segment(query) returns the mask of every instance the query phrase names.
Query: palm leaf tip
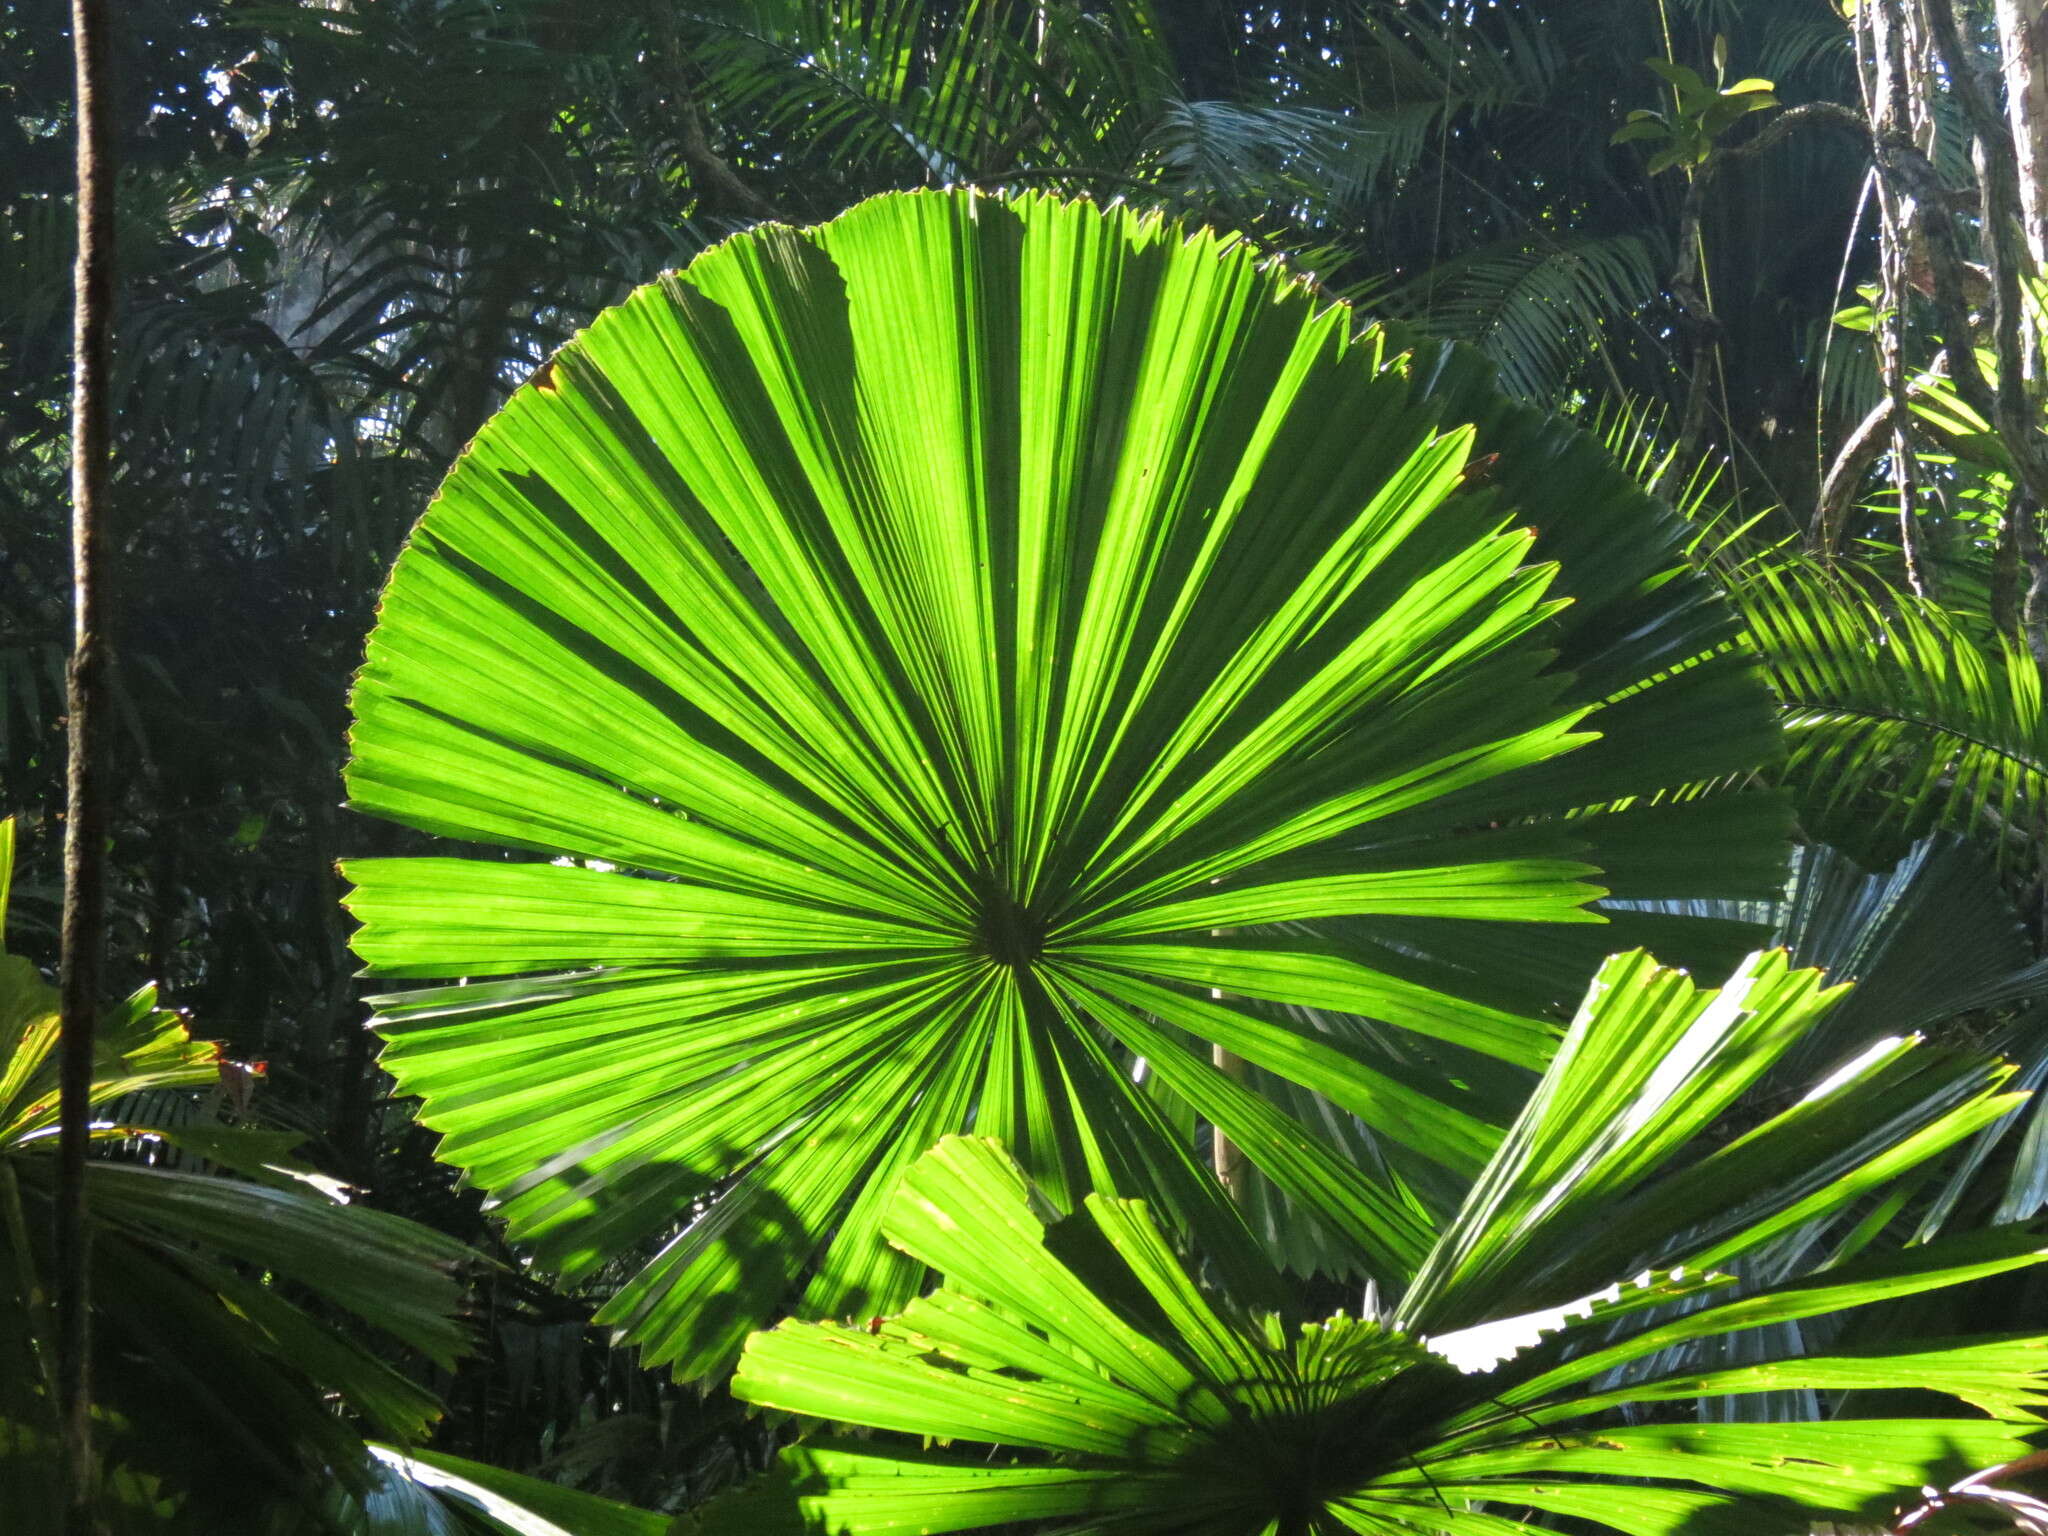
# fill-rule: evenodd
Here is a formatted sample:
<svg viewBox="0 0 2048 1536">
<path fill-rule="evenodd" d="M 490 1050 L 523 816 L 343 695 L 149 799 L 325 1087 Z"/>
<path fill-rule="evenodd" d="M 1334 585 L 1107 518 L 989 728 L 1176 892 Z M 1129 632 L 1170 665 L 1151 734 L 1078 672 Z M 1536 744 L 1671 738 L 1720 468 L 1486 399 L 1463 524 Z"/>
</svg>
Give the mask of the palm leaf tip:
<svg viewBox="0 0 2048 1536">
<path fill-rule="evenodd" d="M 732 239 L 603 316 L 477 436 L 396 567 L 354 696 L 353 803 L 426 830 L 544 858 L 355 860 L 357 951 L 380 974 L 457 983 L 384 1003 L 385 1063 L 540 1260 L 570 1277 L 652 1248 L 607 1318 L 684 1374 L 714 1369 L 779 1308 L 840 1317 L 907 1301 L 920 1272 L 878 1237 L 886 1195 L 914 1151 L 969 1125 L 999 1136 L 1056 1203 L 1102 1185 L 1146 1196 L 1169 1225 L 1204 1232 L 1242 1276 L 1256 1257 L 1193 1151 L 1187 1122 L 1219 1126 L 1349 1270 L 1403 1279 L 1428 1243 L 1405 1198 L 1275 1098 L 1210 1066 L 1214 1044 L 1424 1160 L 1474 1167 L 1497 1135 L 1485 1106 L 1420 1065 L 1458 1051 L 1539 1067 L 1553 1045 L 1559 986 L 1481 987 L 1473 959 L 1532 930 L 1595 935 L 1609 864 L 1657 895 L 1655 848 L 1682 848 L 1683 886 L 1733 849 L 1775 870 L 1782 829 L 1754 816 L 1709 845 L 1679 823 L 1588 811 L 1750 767 L 1769 751 L 1769 707 L 1657 509 L 1588 442 L 1499 396 L 1471 358 L 1439 349 L 1402 354 L 1226 238 L 1088 204 L 924 194 L 882 197 L 812 231 L 769 227 Z M 1605 946 L 1581 936 L 1551 966 L 1576 990 Z"/>
</svg>

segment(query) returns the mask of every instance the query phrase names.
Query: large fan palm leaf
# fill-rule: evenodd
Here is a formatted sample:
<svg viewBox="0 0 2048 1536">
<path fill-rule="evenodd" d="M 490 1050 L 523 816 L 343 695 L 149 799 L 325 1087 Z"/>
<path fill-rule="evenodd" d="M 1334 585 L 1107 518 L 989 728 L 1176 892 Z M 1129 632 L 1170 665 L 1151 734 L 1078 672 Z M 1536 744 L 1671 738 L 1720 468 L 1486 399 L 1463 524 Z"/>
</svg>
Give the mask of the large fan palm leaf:
<svg viewBox="0 0 2048 1536">
<path fill-rule="evenodd" d="M 1584 932 L 1573 990 L 1633 917 L 1588 907 L 1606 890 L 1767 894 L 1780 881 L 1782 811 L 1768 795 L 1646 810 L 1632 799 L 1754 765 L 1773 749 L 1768 707 L 1709 592 L 1679 570 L 1678 531 L 1582 438 L 1499 399 L 1472 358 L 1425 347 L 1405 356 L 1231 241 L 1114 209 L 933 194 L 882 198 L 811 232 L 769 226 L 730 241 L 606 315 L 511 401 L 456 468 L 396 568 L 355 696 L 353 802 L 428 830 L 542 852 L 551 862 L 432 858 L 353 862 L 359 952 L 378 973 L 458 982 L 384 1001 L 385 1063 L 540 1259 L 572 1278 L 655 1248 L 606 1313 L 661 1360 L 708 1370 L 779 1305 L 838 1315 L 906 1300 L 919 1271 L 877 1239 L 881 1198 L 909 1158 L 947 1130 L 1001 1135 L 1050 1191 L 1147 1193 L 1243 1276 L 1255 1257 L 1148 1073 L 1334 1229 L 1372 1272 L 1404 1278 L 1428 1244 L 1427 1221 L 1402 1187 L 1360 1170 L 1210 1061 L 1212 1046 L 1324 1096 L 1414 1153 L 1470 1171 L 1498 1139 L 1486 1105 L 1442 1076 L 1418 1086 L 1297 1010 L 1371 1017 L 1428 1044 L 1539 1068 L 1555 1042 L 1558 986 L 1473 981 L 1527 924 Z"/>
</svg>

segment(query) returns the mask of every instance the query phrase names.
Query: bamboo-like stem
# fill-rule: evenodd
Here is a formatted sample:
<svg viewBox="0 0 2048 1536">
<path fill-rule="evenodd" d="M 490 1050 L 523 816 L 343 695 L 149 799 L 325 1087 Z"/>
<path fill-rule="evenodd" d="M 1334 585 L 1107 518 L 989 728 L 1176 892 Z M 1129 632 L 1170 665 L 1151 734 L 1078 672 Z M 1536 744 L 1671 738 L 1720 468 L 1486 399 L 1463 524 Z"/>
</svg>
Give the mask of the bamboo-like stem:
<svg viewBox="0 0 2048 1536">
<path fill-rule="evenodd" d="M 60 1105 L 52 1286 L 56 1302 L 56 1372 L 65 1483 L 65 1529 L 69 1536 L 85 1536 L 96 1529 L 96 1471 L 91 1432 L 90 1344 L 85 1176 L 96 1021 L 104 943 L 107 812 L 103 718 L 108 668 L 106 500 L 111 427 L 108 394 L 114 243 L 113 171 L 108 84 L 109 22 L 106 0 L 71 0 L 76 116 L 76 229 L 71 443 L 74 627 L 67 677 L 68 749 L 64 892 L 60 931 Z"/>
<path fill-rule="evenodd" d="M 1243 1198 L 1244 1160 L 1242 1149 L 1218 1127 L 1212 1129 L 1212 1167 L 1219 1181 L 1233 1201 L 1241 1203 Z M 1242 1081 L 1247 1070 L 1244 1060 L 1219 1045 L 1212 1045 L 1212 1065 L 1234 1080 Z M 1212 989 L 1212 997 L 1220 997 L 1221 993 Z"/>
<path fill-rule="evenodd" d="M 1244 1196 L 1244 1158 L 1241 1150 L 1218 1124 L 1212 1127 L 1211 1159 L 1213 1171 L 1231 1200 L 1241 1206 Z M 1246 1062 L 1219 1044 L 1211 1044 L 1211 1065 L 1235 1081 L 1242 1082 L 1246 1074 Z M 1226 938 L 1233 929 L 1211 929 L 1211 937 Z M 1226 995 L 1222 989 L 1212 988 L 1210 994 L 1213 1000 L 1221 1001 Z"/>
</svg>

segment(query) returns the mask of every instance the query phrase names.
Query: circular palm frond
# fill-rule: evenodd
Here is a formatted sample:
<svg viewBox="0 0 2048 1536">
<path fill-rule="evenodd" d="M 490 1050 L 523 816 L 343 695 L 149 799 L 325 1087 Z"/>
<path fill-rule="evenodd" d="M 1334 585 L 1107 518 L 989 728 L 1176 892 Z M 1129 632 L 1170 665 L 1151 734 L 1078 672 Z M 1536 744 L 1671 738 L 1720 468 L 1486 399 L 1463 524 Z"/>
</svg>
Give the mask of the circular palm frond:
<svg viewBox="0 0 2048 1536">
<path fill-rule="evenodd" d="M 1502 399 L 1469 353 L 1392 344 L 1225 237 L 1090 204 L 917 193 L 879 198 L 816 230 L 764 227 L 729 241 L 605 315 L 513 398 L 457 465 L 396 567 L 356 692 L 350 790 L 356 807 L 435 832 L 548 857 L 362 859 L 349 865 L 360 956 L 381 975 L 457 981 L 383 1001 L 384 1063 L 541 1263 L 573 1279 L 655 1246 L 602 1317 L 685 1374 L 717 1368 L 778 1308 L 835 1316 L 901 1304 L 923 1272 L 878 1239 L 882 1199 L 907 1161 L 950 1130 L 1001 1136 L 1057 1200 L 1095 1189 L 1149 1197 L 1242 1278 L 1258 1259 L 1195 1148 L 1209 1125 L 1373 1276 L 1401 1279 L 1429 1244 L 1428 1218 L 1398 1171 L 1366 1172 L 1242 1080 L 1238 1062 L 1314 1091 L 1414 1161 L 1473 1172 L 1507 1114 L 1447 1062 L 1540 1067 L 1597 957 L 1663 919 L 1593 908 L 1598 897 L 1771 894 L 1782 884 L 1784 809 L 1761 793 L 1658 803 L 1660 793 L 1753 768 L 1775 750 L 1770 704 L 1711 590 L 1683 570 L 1683 531 L 1579 433 Z M 1419 1048 L 1400 1060 L 1317 1019 L 1370 1019 Z"/>
</svg>

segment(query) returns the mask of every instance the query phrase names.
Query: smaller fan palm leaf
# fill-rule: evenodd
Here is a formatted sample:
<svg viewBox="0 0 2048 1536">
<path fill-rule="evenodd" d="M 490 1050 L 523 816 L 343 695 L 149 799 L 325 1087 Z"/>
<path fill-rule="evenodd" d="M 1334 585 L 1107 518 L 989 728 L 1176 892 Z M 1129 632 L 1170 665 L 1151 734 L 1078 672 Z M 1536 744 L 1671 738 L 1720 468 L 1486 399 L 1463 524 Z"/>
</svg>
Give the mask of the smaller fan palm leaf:
<svg viewBox="0 0 2048 1536">
<path fill-rule="evenodd" d="M 733 1390 L 753 1402 L 927 1440 L 986 1442 L 1002 1452 L 919 1449 L 883 1439 L 805 1441 L 785 1453 L 785 1478 L 733 1505 L 734 1529 L 760 1529 L 777 1503 L 797 1528 L 843 1533 L 1012 1529 L 1223 1536 L 1431 1531 L 1496 1536 L 1560 1515 L 1633 1536 L 1755 1529 L 1757 1521 L 1868 1519 L 1955 1475 L 2022 1455 L 2048 1397 L 2048 1337 L 1953 1339 L 1618 1380 L 1614 1373 L 1674 1346 L 1941 1287 L 2048 1258 L 2037 1234 L 1994 1230 L 1748 1290 L 1711 1267 L 1884 1184 L 2011 1107 L 1997 1068 L 1904 1045 L 1841 1070 L 1796 1106 L 1703 1156 L 1693 1143 L 1834 1001 L 1817 976 L 1761 955 L 1716 994 L 1633 954 L 1603 971 L 1556 1061 L 1411 1287 L 1386 1316 L 1301 1322 L 1241 1308 L 1199 1283 L 1142 1203 L 1091 1194 L 1084 1215 L 1061 1219 L 997 1143 L 952 1137 L 912 1166 L 889 1212 L 890 1238 L 947 1276 L 942 1288 L 870 1327 L 788 1322 L 749 1341 Z M 1797 1387 L 1829 1392 L 1914 1387 L 1956 1399 L 1955 1417 L 1739 1424 L 1660 1419 L 1653 1405 Z"/>
</svg>

